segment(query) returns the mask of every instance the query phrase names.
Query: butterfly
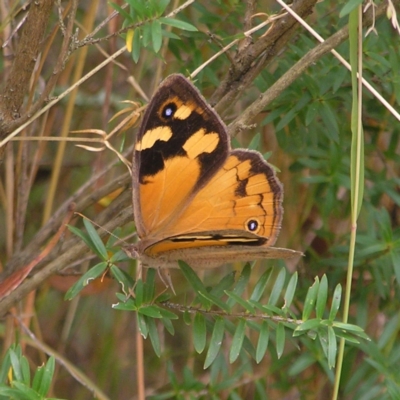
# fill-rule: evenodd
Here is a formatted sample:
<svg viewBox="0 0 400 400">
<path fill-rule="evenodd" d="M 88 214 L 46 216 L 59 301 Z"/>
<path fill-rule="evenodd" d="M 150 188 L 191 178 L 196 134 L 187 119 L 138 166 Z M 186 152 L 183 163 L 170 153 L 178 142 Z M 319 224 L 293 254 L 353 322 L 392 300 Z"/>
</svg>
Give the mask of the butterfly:
<svg viewBox="0 0 400 400">
<path fill-rule="evenodd" d="M 281 227 L 283 190 L 273 168 L 267 163 L 259 152 L 242 149 L 232 150 L 226 126 L 215 111 L 209 106 L 195 86 L 181 74 L 173 74 L 166 78 L 161 84 L 148 105 L 138 132 L 134 149 L 132 176 L 134 218 L 139 240 L 134 246 L 133 251 L 140 259 L 144 266 L 162 268 L 178 267 L 178 260 L 186 261 L 194 269 L 210 269 L 226 263 L 271 258 L 289 258 L 302 254 L 293 250 L 273 247 Z"/>
</svg>

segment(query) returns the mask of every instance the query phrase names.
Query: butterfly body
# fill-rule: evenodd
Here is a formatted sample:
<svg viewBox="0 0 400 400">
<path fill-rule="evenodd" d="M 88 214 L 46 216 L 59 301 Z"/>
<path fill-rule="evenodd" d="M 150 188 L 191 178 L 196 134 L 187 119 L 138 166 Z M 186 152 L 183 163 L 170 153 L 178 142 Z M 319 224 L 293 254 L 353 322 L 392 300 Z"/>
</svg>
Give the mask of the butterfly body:
<svg viewBox="0 0 400 400">
<path fill-rule="evenodd" d="M 165 268 L 176 267 L 179 259 L 196 268 L 213 268 L 227 262 L 251 260 L 265 258 L 287 258 L 301 253 L 290 250 L 271 247 L 275 242 L 281 226 L 283 189 L 273 169 L 258 152 L 241 149 L 231 150 L 229 139 L 225 125 L 192 84 L 182 75 L 175 74 L 168 77 L 160 86 L 147 108 L 136 141 L 133 164 L 133 195 L 134 217 L 139 239 L 135 249 L 144 265 Z"/>
</svg>

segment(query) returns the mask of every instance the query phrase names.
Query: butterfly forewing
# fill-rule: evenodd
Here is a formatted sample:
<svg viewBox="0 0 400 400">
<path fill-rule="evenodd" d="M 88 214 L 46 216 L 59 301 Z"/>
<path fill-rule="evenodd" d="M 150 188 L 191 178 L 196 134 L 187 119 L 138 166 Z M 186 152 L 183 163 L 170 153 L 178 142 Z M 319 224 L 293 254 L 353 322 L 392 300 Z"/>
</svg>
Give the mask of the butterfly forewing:
<svg viewBox="0 0 400 400">
<path fill-rule="evenodd" d="M 163 82 L 148 106 L 136 142 L 134 155 L 133 196 L 135 219 L 140 237 L 157 236 L 163 231 L 163 227 L 173 221 L 186 206 L 194 192 L 203 186 L 224 163 L 229 151 L 229 144 L 224 125 L 217 115 L 206 103 L 197 90 L 182 75 L 172 75 Z"/>
</svg>

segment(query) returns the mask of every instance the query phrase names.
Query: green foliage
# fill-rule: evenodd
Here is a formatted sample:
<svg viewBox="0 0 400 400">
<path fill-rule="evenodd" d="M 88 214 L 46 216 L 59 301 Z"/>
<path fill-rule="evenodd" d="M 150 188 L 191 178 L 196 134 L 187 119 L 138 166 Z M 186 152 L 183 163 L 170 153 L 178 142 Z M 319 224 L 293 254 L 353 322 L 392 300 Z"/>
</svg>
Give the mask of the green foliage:
<svg viewBox="0 0 400 400">
<path fill-rule="evenodd" d="M 21 347 L 18 345 L 9 348 L 3 359 L 0 369 L 0 399 L 9 400 L 59 400 L 55 398 L 45 397 L 49 391 L 54 374 L 55 362 L 54 357 L 50 357 L 44 366 L 38 367 L 31 382 L 30 369 L 27 358 L 22 355 Z"/>
<path fill-rule="evenodd" d="M 254 266 L 247 265 L 237 274 L 221 269 L 206 272 L 202 277 L 185 265 L 171 274 L 177 294 L 171 295 L 153 270 L 145 270 L 143 279 L 134 279 L 136 266 L 112 237 L 103 242 L 91 224 L 84 220 L 84 229 L 69 227 L 99 260 L 87 261 L 88 269 L 64 295 L 49 280 L 39 288 L 32 316 L 44 342 L 65 350 L 62 355 L 94 376 L 111 398 L 131 398 L 136 394 L 132 378 L 136 370 L 143 367 L 149 398 L 193 398 L 262 399 L 292 395 L 304 398 L 325 398 L 334 384 L 341 338 L 345 340 L 339 399 L 400 399 L 400 192 L 400 123 L 368 90 L 363 90 L 363 140 L 357 143 L 351 73 L 328 53 L 314 63 L 255 117 L 256 127 L 235 137 L 233 145 L 260 151 L 278 167 L 285 192 L 285 212 L 278 244 L 306 252 L 297 266 L 277 261 L 265 261 Z M 81 87 L 72 118 L 61 104 L 25 134 L 36 136 L 38 126 L 55 135 L 63 114 L 74 130 L 93 126 L 121 108 L 120 100 L 144 101 L 138 90 L 125 83 L 130 76 L 148 96 L 162 78 L 173 72 L 191 73 L 237 38 L 237 44 L 205 66 L 194 81 L 206 98 L 219 105 L 214 90 L 222 88 L 221 82 L 239 72 L 238 54 L 248 46 L 269 40 L 268 33 L 280 23 L 276 22 L 245 38 L 243 32 L 282 10 L 260 0 L 246 22 L 248 1 L 195 2 L 175 14 L 171 1 L 131 1 L 112 5 L 123 21 L 121 37 L 113 43 L 115 26 L 97 32 L 79 45 L 132 45 L 128 55 L 121 55 L 106 75 L 102 72 Z M 14 227 L 7 226 L 1 240 L 0 260 L 3 267 L 10 251 L 10 232 L 16 232 L 16 254 L 30 246 L 30 240 L 54 225 L 41 231 L 43 206 L 50 191 L 49 173 L 57 169 L 55 146 L 42 144 L 33 158 L 37 143 L 29 141 L 29 152 L 19 141 L 7 148 L 5 170 L 0 179 L 1 224 L 7 223 L 10 209 L 18 218 Z M 254 81 L 238 78 L 230 84 L 240 92 L 234 103 L 218 112 L 228 125 L 318 44 L 300 27 L 287 45 L 274 53 L 275 40 L 260 56 L 250 60 L 249 68 L 260 67 Z M 397 33 L 385 16 L 375 21 L 376 32 L 363 37 L 363 75 L 396 110 L 400 100 L 400 60 Z M 63 204 L 71 195 L 91 218 L 97 218 L 100 209 L 93 182 L 85 187 L 92 177 L 93 165 L 106 165 L 87 152 L 69 145 L 70 152 L 63 167 L 55 204 Z M 44 398 L 52 378 L 51 359 L 33 375 L 18 347 L 4 357 L 1 372 L 1 398 Z M 362 2 L 353 0 L 344 3 L 318 2 L 308 23 L 326 39 L 348 24 L 349 16 Z M 73 398 L 86 398 L 88 383 L 83 384 L 65 370 L 55 378 L 54 389 Z M 62 244 L 26 279 L 31 283 L 47 265 L 66 249 Z M 135 329 L 144 337 L 144 365 L 136 365 Z M 60 83 L 71 86 L 75 83 L 74 65 L 67 58 Z M 59 73 L 48 68 L 52 63 L 44 59 L 37 73 L 40 82 Z M 111 277 L 109 286 L 87 297 L 85 293 L 96 282 Z M 105 57 L 90 46 L 90 67 L 102 63 Z M 348 40 L 334 49 L 348 60 L 350 47 Z M 115 167 L 102 182 L 113 183 L 122 175 Z M 348 277 L 349 249 L 354 248 L 354 271 Z M 52 93 L 32 85 L 28 100 L 37 98 L 37 93 Z M 352 246 L 352 214 L 358 214 L 356 238 Z M 126 133 L 126 147 L 134 143 L 135 127 Z M 350 306 L 348 323 L 342 321 L 347 294 Z M 2 26 L 15 33 L 19 22 L 8 27 L 12 12 Z M 27 258 L 31 261 L 45 244 L 36 245 Z M 17 52 L 18 35 L 12 35 L 8 43 Z M 52 56 L 57 48 L 67 47 L 60 41 L 48 47 Z M 26 205 L 28 218 L 19 220 L 19 211 Z M 4 323 L 4 342 L 9 344 L 10 332 Z M 119 137 L 112 138 L 114 148 L 123 148 Z M 81 16 L 87 15 L 87 9 L 78 4 Z M 61 32 L 65 35 L 55 24 L 47 32 Z M 51 20 L 58 25 L 60 17 L 54 13 Z M 362 184 L 363 192 L 355 184 L 356 175 Z M 130 226 L 122 228 L 128 235 L 134 229 Z M 37 351 L 28 346 L 26 357 Z M 262 64 L 273 52 L 274 58 L 267 64 Z M 8 53 L 0 65 L 7 67 Z M 359 193 L 359 202 L 354 205 L 354 194 Z M 28 365 L 38 365 L 33 355 Z M 12 383 L 6 378 L 12 368 Z M 63 89 L 58 85 L 53 91 L 57 94 Z M 22 195 L 10 200 L 11 193 Z"/>
</svg>

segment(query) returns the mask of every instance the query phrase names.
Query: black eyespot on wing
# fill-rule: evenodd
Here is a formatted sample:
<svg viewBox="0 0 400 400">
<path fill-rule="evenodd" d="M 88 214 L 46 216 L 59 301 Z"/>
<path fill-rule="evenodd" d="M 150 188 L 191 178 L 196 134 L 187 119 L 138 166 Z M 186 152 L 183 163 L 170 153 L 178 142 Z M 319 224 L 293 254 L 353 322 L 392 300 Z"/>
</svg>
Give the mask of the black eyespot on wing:
<svg viewBox="0 0 400 400">
<path fill-rule="evenodd" d="M 252 232 L 256 232 L 258 229 L 259 225 L 258 221 L 257 221 L 253 219 L 249 219 L 251 220 L 247 221 L 247 227 L 248 231 Z"/>
</svg>

